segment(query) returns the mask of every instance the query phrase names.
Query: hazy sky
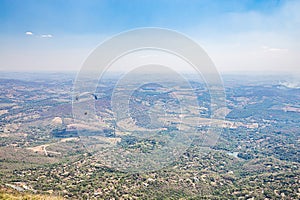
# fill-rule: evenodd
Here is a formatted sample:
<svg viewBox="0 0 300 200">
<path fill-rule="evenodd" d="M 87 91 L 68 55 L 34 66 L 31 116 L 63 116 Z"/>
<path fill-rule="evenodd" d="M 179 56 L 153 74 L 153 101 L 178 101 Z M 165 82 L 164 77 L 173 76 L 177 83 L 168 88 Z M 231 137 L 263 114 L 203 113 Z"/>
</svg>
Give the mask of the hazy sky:
<svg viewBox="0 0 300 200">
<path fill-rule="evenodd" d="M 157 1 L 149 0 L 125 0 L 121 1 L 111 0 L 87 0 L 0 0 L 0 70 L 78 70 L 91 51 L 105 39 L 122 31 L 142 27 L 159 27 L 173 29 L 189 36 L 196 41 L 205 49 L 220 71 L 279 71 L 300 72 L 300 1 L 265 1 L 238 0 L 234 1 L 216 0 L 188 0 L 161 0 Z"/>
</svg>

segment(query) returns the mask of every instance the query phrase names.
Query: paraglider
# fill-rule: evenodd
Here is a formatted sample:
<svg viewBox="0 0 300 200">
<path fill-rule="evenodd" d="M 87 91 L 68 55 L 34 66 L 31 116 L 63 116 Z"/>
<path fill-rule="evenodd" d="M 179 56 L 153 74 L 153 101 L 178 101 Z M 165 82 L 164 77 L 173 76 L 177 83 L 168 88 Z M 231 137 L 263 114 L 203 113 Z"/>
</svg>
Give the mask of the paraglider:
<svg viewBox="0 0 300 200">
<path fill-rule="evenodd" d="M 75 102 L 73 103 L 78 103 L 80 104 L 85 102 L 85 103 L 94 99 L 94 100 L 98 100 L 98 96 L 94 93 L 90 92 L 82 92 L 84 93 L 77 94 L 74 99 L 75 99 Z M 83 115 L 86 116 L 88 115 L 88 111 L 85 111 L 81 114 L 85 114 Z M 81 105 L 86 105 L 84 104 L 83 104 Z"/>
<path fill-rule="evenodd" d="M 75 100 L 78 101 L 79 101 L 79 100 L 82 96 L 89 95 L 91 95 L 96 101 L 98 99 L 97 95 L 93 93 L 89 92 L 86 92 L 82 93 L 78 95 L 76 95 Z"/>
</svg>

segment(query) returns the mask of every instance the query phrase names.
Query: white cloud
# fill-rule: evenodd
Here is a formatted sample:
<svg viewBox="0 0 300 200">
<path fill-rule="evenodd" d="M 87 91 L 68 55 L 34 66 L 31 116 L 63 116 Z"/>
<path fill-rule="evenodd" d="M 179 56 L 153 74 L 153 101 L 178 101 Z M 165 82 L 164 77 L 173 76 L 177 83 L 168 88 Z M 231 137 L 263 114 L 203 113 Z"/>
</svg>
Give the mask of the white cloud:
<svg viewBox="0 0 300 200">
<path fill-rule="evenodd" d="M 270 48 L 267 50 L 272 51 L 287 51 L 287 49 L 277 48 Z"/>
<path fill-rule="evenodd" d="M 277 51 L 275 52 L 284 51 L 288 51 L 288 49 L 284 48 L 277 48 L 266 46 L 262 46 L 261 48 L 265 51 L 274 51 L 272 52 Z"/>
<path fill-rule="evenodd" d="M 40 36 L 43 38 L 52 38 L 54 36 L 50 34 L 44 34 Z"/>
<path fill-rule="evenodd" d="M 32 35 L 34 34 L 30 31 L 25 32 L 25 35 Z"/>
</svg>

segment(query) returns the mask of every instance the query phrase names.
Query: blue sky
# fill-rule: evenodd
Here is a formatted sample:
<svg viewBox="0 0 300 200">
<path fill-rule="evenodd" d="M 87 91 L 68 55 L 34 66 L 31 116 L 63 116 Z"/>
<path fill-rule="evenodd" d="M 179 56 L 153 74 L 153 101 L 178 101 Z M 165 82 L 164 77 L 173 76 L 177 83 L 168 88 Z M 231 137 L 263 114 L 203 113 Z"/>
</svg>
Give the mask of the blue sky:
<svg viewBox="0 0 300 200">
<path fill-rule="evenodd" d="M 184 31 L 194 26 L 206 28 L 217 28 L 224 23 L 222 19 L 228 13 L 258 12 L 267 15 L 278 11 L 283 3 L 280 1 L 226 1 L 222 0 L 216 1 L 197 1 L 193 0 L 189 1 L 167 0 L 156 1 L 146 0 L 131 0 L 127 1 L 103 0 L 94 0 L 90 1 L 82 0 L 23 0 L 1 0 L 0 7 L 1 33 L 16 34 L 21 33 L 28 29 L 37 32 L 50 32 L 54 34 L 90 34 L 105 33 L 109 34 L 137 27 L 150 26 L 156 26 L 170 28 Z M 237 32 L 241 27 L 229 27 Z M 229 29 L 222 29 L 222 32 L 227 32 Z"/>
<path fill-rule="evenodd" d="M 140 0 L 126 0 L 121 1 L 93 0 L 89 1 L 79 0 L 0 0 L 0 55 L 0 70 L 78 70 L 86 57 L 103 40 L 122 31 L 140 27 L 159 27 L 173 29 L 188 35 L 199 43 L 208 53 L 221 71 L 250 71 L 262 70 L 266 71 L 275 70 L 298 71 L 300 62 L 299 58 L 300 48 L 298 36 L 300 32 L 300 1 L 281 1 L 277 0 L 269 1 L 240 0 L 226 1 L 193 0 L 187 1 L 181 0 L 160 0 L 156 1 Z"/>
</svg>

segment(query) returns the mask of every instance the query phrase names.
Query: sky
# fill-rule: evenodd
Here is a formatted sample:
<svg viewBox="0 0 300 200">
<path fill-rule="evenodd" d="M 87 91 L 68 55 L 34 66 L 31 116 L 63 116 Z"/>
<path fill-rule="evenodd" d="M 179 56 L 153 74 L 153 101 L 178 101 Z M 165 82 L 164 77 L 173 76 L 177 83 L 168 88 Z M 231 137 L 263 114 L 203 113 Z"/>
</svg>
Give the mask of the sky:
<svg viewBox="0 0 300 200">
<path fill-rule="evenodd" d="M 0 70 L 9 71 L 29 71 L 33 70 L 46 71 L 70 71 L 79 70 L 88 55 L 103 41 L 121 32 L 136 28 L 149 27 L 158 27 L 172 29 L 188 36 L 197 42 L 210 56 L 219 71 L 224 72 L 242 71 L 247 72 L 286 72 L 299 73 L 300 69 L 300 1 L 261 0 L 188 0 L 122 0 L 35 0 L 0 0 Z"/>
</svg>

